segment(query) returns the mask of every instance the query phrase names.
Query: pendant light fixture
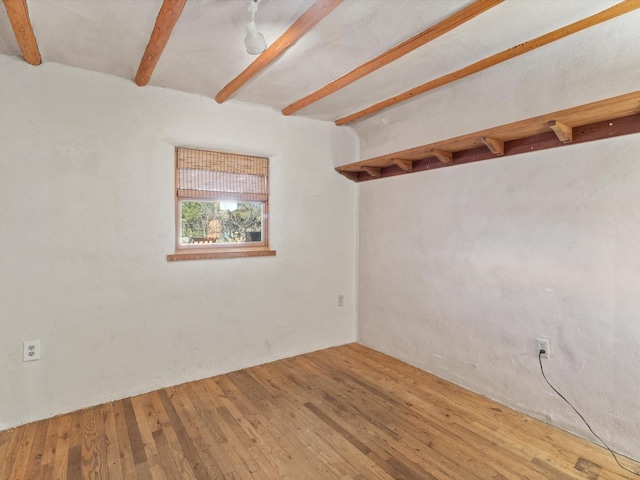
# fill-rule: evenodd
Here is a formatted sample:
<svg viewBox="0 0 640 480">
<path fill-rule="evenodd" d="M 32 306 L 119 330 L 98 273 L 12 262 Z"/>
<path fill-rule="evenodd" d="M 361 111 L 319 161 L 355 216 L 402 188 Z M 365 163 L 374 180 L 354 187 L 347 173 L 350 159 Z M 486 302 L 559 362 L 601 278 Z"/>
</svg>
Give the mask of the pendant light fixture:
<svg viewBox="0 0 640 480">
<path fill-rule="evenodd" d="M 248 10 L 251 14 L 250 21 L 244 24 L 246 33 L 244 41 L 248 53 L 252 55 L 258 55 L 265 51 L 267 45 L 264 37 L 257 29 L 255 22 L 255 13 L 257 12 L 259 0 L 249 0 Z"/>
</svg>

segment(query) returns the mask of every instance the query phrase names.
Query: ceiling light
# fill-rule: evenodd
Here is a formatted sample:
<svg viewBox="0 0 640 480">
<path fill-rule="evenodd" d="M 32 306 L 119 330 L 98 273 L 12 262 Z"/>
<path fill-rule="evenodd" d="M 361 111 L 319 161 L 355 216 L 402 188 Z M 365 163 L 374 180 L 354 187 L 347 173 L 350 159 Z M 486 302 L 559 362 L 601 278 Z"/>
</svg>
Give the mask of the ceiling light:
<svg viewBox="0 0 640 480">
<path fill-rule="evenodd" d="M 249 0 L 249 5 L 248 9 L 251 14 L 250 20 L 245 25 L 246 35 L 244 41 L 248 54 L 257 55 L 265 51 L 267 45 L 264 37 L 257 29 L 255 22 L 255 14 L 258 8 L 258 4 L 260 0 Z"/>
</svg>

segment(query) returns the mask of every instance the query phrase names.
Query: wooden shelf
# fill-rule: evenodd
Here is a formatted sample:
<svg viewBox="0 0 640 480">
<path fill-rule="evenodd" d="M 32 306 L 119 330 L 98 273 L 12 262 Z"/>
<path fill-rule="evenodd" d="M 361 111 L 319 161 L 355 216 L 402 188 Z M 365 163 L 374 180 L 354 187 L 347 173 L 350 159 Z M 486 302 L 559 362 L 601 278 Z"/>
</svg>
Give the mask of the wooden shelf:
<svg viewBox="0 0 640 480">
<path fill-rule="evenodd" d="M 516 122 L 461 136 L 384 155 L 337 167 L 337 171 L 349 179 L 358 182 L 440 168 L 563 146 L 640 132 L 640 90 L 631 93 L 584 105 Z"/>
</svg>

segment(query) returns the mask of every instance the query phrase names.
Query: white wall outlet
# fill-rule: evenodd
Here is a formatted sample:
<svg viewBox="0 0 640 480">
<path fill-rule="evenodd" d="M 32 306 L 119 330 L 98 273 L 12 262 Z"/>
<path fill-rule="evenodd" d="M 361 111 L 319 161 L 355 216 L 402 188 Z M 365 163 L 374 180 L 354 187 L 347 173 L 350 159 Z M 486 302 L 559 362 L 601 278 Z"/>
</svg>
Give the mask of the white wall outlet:
<svg viewBox="0 0 640 480">
<path fill-rule="evenodd" d="M 40 358 L 41 347 L 40 340 L 33 340 L 31 341 L 25 341 L 23 344 L 23 361 L 30 361 L 39 360 Z"/>
<path fill-rule="evenodd" d="M 537 348 L 536 353 L 538 355 L 541 350 L 545 350 L 543 351 L 546 352 L 541 355 L 542 358 L 550 358 L 550 346 L 549 339 L 543 337 L 540 337 L 536 338 L 536 344 Z"/>
<path fill-rule="evenodd" d="M 338 306 L 340 307 L 344 306 L 344 295 L 338 295 Z"/>
</svg>

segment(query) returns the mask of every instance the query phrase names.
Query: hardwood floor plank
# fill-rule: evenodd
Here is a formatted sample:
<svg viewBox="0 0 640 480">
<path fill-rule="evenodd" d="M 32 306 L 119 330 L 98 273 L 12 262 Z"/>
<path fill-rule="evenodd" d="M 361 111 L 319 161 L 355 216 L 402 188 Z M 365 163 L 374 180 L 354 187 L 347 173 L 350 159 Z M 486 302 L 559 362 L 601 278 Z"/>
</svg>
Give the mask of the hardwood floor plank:
<svg viewBox="0 0 640 480">
<path fill-rule="evenodd" d="M 242 463 L 248 472 L 252 473 L 258 471 L 260 468 L 255 460 L 249 451 L 253 444 L 246 432 L 239 426 L 233 417 L 226 408 L 223 406 L 217 409 L 218 414 L 222 421 L 227 427 L 225 435 L 229 441 L 228 445 L 234 449 L 238 453 Z"/>
<path fill-rule="evenodd" d="M 200 417 L 191 399 L 191 394 L 189 389 L 189 385 L 183 385 L 172 389 L 168 389 L 172 402 L 175 407 L 176 411 L 182 420 L 183 427 L 192 448 L 200 457 L 208 474 L 208 478 L 222 478 L 225 473 L 221 466 L 221 460 L 226 460 L 229 456 L 227 449 L 227 438 L 223 443 L 218 443 L 216 435 L 211 432 L 206 426 L 202 424 L 202 417 Z M 211 418 L 218 427 L 222 426 L 222 420 L 215 412 Z M 228 463 L 230 463 L 229 471 L 232 471 L 236 466 L 231 458 Z M 230 453 L 236 454 L 234 451 Z"/>
<path fill-rule="evenodd" d="M 58 440 L 58 435 L 61 417 L 54 417 L 48 420 L 48 425 L 45 442 L 43 448 L 41 463 L 42 466 L 41 479 L 46 480 L 53 478 L 54 462 L 56 454 L 56 447 Z"/>
<path fill-rule="evenodd" d="M 261 469 L 271 473 L 274 478 L 283 478 L 290 474 L 287 464 L 288 454 L 278 445 L 283 436 L 276 429 L 271 427 L 267 419 L 260 415 L 256 409 L 251 407 L 242 399 L 236 398 L 232 401 L 224 395 L 215 382 L 200 382 L 191 385 L 196 398 L 200 401 L 204 409 L 217 408 L 224 406 L 237 419 L 247 419 L 239 423 L 256 444 L 251 448 L 252 457 L 260 464 Z M 212 413 L 204 413 L 204 418 L 210 418 Z M 211 397 L 215 398 L 215 403 L 207 402 Z M 224 435 L 220 432 L 225 441 Z"/>
<path fill-rule="evenodd" d="M 157 448 L 153 438 L 152 428 L 147 420 L 147 416 L 144 408 L 142 396 L 131 397 L 132 407 L 135 415 L 136 421 L 144 449 L 146 458 L 150 473 L 153 480 L 168 480 L 164 470 L 159 461 Z"/>
<path fill-rule="evenodd" d="M 367 471 L 370 478 L 391 478 L 379 465 L 381 457 L 374 452 L 369 452 L 369 447 L 365 445 L 354 445 L 350 438 L 341 432 L 334 429 L 319 417 L 309 410 L 305 405 L 317 399 L 308 392 L 299 395 L 295 389 L 287 390 L 285 389 L 278 402 L 291 408 L 298 408 L 304 417 L 304 423 L 309 426 L 304 438 L 313 452 L 327 452 L 325 456 L 321 459 L 327 466 L 347 474 L 352 472 L 352 476 L 358 476 L 358 472 Z M 363 447 L 368 454 L 362 453 Z M 299 405 L 305 406 L 304 409 L 300 409 Z M 255 371 L 253 376 L 257 378 Z M 291 399 L 296 399 L 293 403 Z"/>
<path fill-rule="evenodd" d="M 82 472 L 83 478 L 108 478 L 108 472 L 107 449 L 105 434 L 104 423 L 101 406 L 83 410 L 82 419 L 82 439 L 81 446 Z"/>
<path fill-rule="evenodd" d="M 1 458 L 3 464 L 0 464 L 0 478 L 10 478 L 10 475 L 15 463 L 16 454 L 18 453 L 21 448 L 20 444 L 24 427 L 25 426 L 18 427 L 2 432 L 7 435 L 5 440 L 6 444 L 6 448 Z"/>
<path fill-rule="evenodd" d="M 354 355 L 352 365 L 362 364 L 364 355 L 369 372 L 379 370 L 381 375 L 377 378 L 400 383 L 410 382 L 422 395 L 433 397 L 433 402 L 455 408 L 459 412 L 466 411 L 465 421 L 475 420 L 502 430 L 501 437 L 510 439 L 520 446 L 536 446 L 538 452 L 554 452 L 556 461 L 565 461 L 572 475 L 577 473 L 573 466 L 580 456 L 580 452 L 589 451 L 593 457 L 599 459 L 613 471 L 603 473 L 601 478 L 633 478 L 627 476 L 618 468 L 610 454 L 605 450 L 568 433 L 526 416 L 481 396 L 400 362 L 389 362 L 387 356 L 358 344 L 351 344 L 340 353 Z M 417 372 L 420 378 L 416 379 L 405 376 L 405 372 Z M 630 465 L 638 470 L 638 464 L 628 459 Z M 398 365 L 405 366 L 399 370 L 390 367 Z M 468 412 L 473 412 L 472 418 Z"/>
<path fill-rule="evenodd" d="M 335 393 L 336 397 L 343 396 L 342 392 L 348 397 L 352 395 L 360 398 L 355 403 L 362 406 L 350 412 L 348 406 L 350 402 L 346 402 L 345 406 L 337 405 L 337 399 L 332 397 L 327 398 L 327 391 L 328 385 L 323 385 L 317 382 L 318 375 L 310 375 L 306 372 L 300 370 L 300 366 L 292 366 L 287 377 L 299 385 L 306 383 L 310 391 L 318 390 L 313 395 L 317 398 L 317 402 L 324 403 L 328 411 L 335 411 L 335 420 L 347 429 L 352 424 L 353 434 L 361 438 L 368 437 L 371 448 L 375 450 L 375 457 L 380 464 L 381 459 L 385 461 L 408 452 L 409 457 L 415 453 L 403 448 L 404 452 L 395 452 L 393 440 L 398 436 L 382 423 L 375 420 L 376 414 L 383 418 L 388 407 L 384 406 L 378 415 L 371 409 L 373 405 L 359 394 L 355 394 L 351 391 L 341 386 Z M 424 461 L 430 466 L 429 474 L 436 476 L 442 476 L 437 470 L 431 468 L 435 463 L 432 458 Z M 461 477 L 461 470 L 460 465 L 455 465 L 451 471 L 456 472 L 455 477 Z M 361 419 L 357 419 L 364 407 L 371 415 L 367 414 Z M 407 445 L 421 445 L 421 442 L 411 439 Z M 359 428 L 363 421 L 367 424 L 369 431 Z M 451 478 L 447 473 L 447 469 L 442 471 L 446 478 Z M 473 472 L 469 478 L 477 478 L 477 472 Z M 391 465 L 384 465 L 387 471 L 390 471 Z M 387 439 L 381 443 L 379 439 Z M 452 442 L 447 442 L 448 447 Z M 398 446 L 396 442 L 395 446 L 396 450 Z M 296 357 L 296 361 L 301 360 Z"/>
<path fill-rule="evenodd" d="M 122 408 L 125 420 L 134 463 L 137 465 L 148 462 L 145 449 L 138 423 L 133 406 L 131 397 L 130 398 L 122 400 Z"/>
<path fill-rule="evenodd" d="M 313 451 L 309 450 L 302 426 L 310 423 L 301 418 L 302 405 L 298 405 L 290 410 L 283 407 L 280 410 L 276 404 L 267 401 L 267 396 L 262 403 L 257 396 L 253 401 L 227 376 L 215 379 L 218 385 L 227 397 L 237 399 L 243 396 L 257 408 L 261 410 L 269 420 L 269 424 L 281 434 L 280 444 L 293 461 L 288 466 L 292 478 L 309 479 L 309 480 L 334 478 L 324 464 L 319 462 Z"/>
<path fill-rule="evenodd" d="M 160 431 L 167 443 L 167 451 L 161 450 L 158 444 L 160 456 L 162 463 L 172 461 L 178 476 L 172 477 L 169 473 L 168 478 L 177 478 L 188 480 L 192 480 L 196 479 L 195 475 L 182 449 L 178 438 L 165 411 L 160 398 L 157 392 L 151 392 L 148 396 L 155 412 L 160 426 Z M 168 453 L 171 458 L 162 458 Z M 169 468 L 173 471 L 173 466 Z M 154 440 L 156 435 L 154 431 Z"/>
<path fill-rule="evenodd" d="M 12 444 L 15 440 L 16 437 L 13 433 L 13 429 L 9 429 L 11 430 L 0 431 L 0 478 L 6 478 L 5 471 L 7 467 L 11 465 L 11 464 L 8 458 L 11 452 L 13 452 L 15 448 Z"/>
<path fill-rule="evenodd" d="M 37 426 L 28 460 L 25 476 L 25 478 L 43 478 L 42 459 L 44 448 L 47 437 L 47 433 L 49 425 L 49 420 L 45 420 L 37 423 Z"/>
<path fill-rule="evenodd" d="M 172 455 L 171 454 L 169 444 L 162 429 L 159 429 L 152 432 L 153 441 L 158 452 L 158 460 L 167 479 L 173 479 L 182 478 Z"/>
<path fill-rule="evenodd" d="M 366 471 L 368 478 L 385 480 L 391 477 L 366 455 L 358 455 L 358 450 L 343 437 L 319 420 L 317 423 L 307 420 L 312 433 L 323 443 L 328 445 L 324 448 L 336 453 L 336 456 L 351 465 L 356 472 Z M 283 403 L 289 401 L 289 408 L 295 408 L 313 399 L 310 395 L 293 388 L 289 389 L 286 385 L 292 381 L 278 371 L 284 363 L 276 361 L 276 364 L 262 366 L 251 370 L 251 375 L 268 391 L 275 397 L 279 397 Z"/>
<path fill-rule="evenodd" d="M 392 479 L 529 480 L 630 480 L 637 478 L 620 470 L 606 450 L 364 346 L 351 344 L 295 357 L 90 408 L 0 432 L 0 480 L 67 480 L 82 479 L 137 480 L 388 480 Z M 622 457 L 623 464 L 640 471 L 640 464 Z"/>
<path fill-rule="evenodd" d="M 119 452 L 120 448 L 117 435 L 117 427 L 112 403 L 101 405 L 100 412 L 104 426 L 104 435 L 106 462 L 108 474 L 106 478 L 113 480 L 123 480 L 122 471 L 121 456 Z"/>
<path fill-rule="evenodd" d="M 55 455 L 53 459 L 53 470 L 51 473 L 51 479 L 63 479 L 67 478 L 68 458 L 72 415 L 64 415 L 59 417 L 59 424 L 55 446 Z"/>
<path fill-rule="evenodd" d="M 383 401 L 378 404 L 379 398 L 371 396 L 371 392 L 362 391 L 349 389 L 349 398 L 358 397 L 364 406 L 353 407 L 349 400 L 343 402 L 337 398 L 341 392 L 331 389 L 330 385 L 324 386 L 326 392 L 322 401 L 334 419 L 344 426 L 352 425 L 355 430 L 361 424 L 368 424 L 371 431 L 352 430 L 362 436 L 371 436 L 370 443 L 379 444 L 375 439 L 387 437 L 386 450 L 390 459 L 399 460 L 409 465 L 414 464 L 414 470 L 420 471 L 422 466 L 428 465 L 422 475 L 429 475 L 438 478 L 444 475 L 447 479 L 454 470 L 459 475 L 462 468 L 457 464 L 451 464 L 448 469 L 432 448 L 434 439 L 428 434 L 426 439 L 420 439 L 410 431 L 417 425 L 424 428 L 424 424 L 416 423 L 406 423 L 403 430 L 397 426 L 399 418 L 395 418 L 395 424 L 390 421 L 387 412 L 395 406 Z M 427 448 L 410 447 L 414 445 L 427 445 Z M 417 432 L 422 435 L 428 432 L 421 429 Z"/>
<path fill-rule="evenodd" d="M 448 410 L 444 411 L 440 411 L 437 409 L 432 413 L 441 415 L 444 414 L 448 419 L 449 417 L 458 418 L 450 425 L 451 431 L 458 431 L 463 430 L 463 436 L 471 434 L 467 430 L 469 425 L 468 420 L 471 419 L 466 419 L 462 421 L 459 420 L 460 414 L 455 408 Z M 511 455 L 515 454 L 520 456 L 519 460 L 524 460 L 528 457 L 530 461 L 530 459 L 534 457 L 531 455 L 527 456 L 517 452 L 509 451 L 506 455 Z M 486 443 L 486 440 L 483 440 L 483 443 Z M 482 443 L 478 446 L 482 447 Z"/>
<path fill-rule="evenodd" d="M 303 358 L 297 358 L 288 378 L 293 378 L 299 375 L 295 382 L 306 382 L 312 390 L 317 390 L 316 395 L 329 416 L 346 428 L 350 425 L 353 433 L 363 438 L 368 437 L 371 446 L 377 445 L 378 453 L 384 455 L 389 459 L 401 456 L 409 463 L 421 464 L 421 459 L 414 454 L 419 451 L 405 448 L 397 442 L 399 436 L 386 417 L 386 412 L 395 405 L 390 405 L 386 402 L 379 403 L 377 398 L 368 398 L 359 391 L 357 386 L 348 389 L 344 395 L 349 399 L 354 400 L 359 406 L 352 405 L 350 400 L 343 401 L 339 398 L 343 396 L 342 388 L 336 389 L 332 386 L 332 380 L 343 381 L 335 378 L 329 380 L 329 376 L 315 368 Z M 422 474 L 439 476 L 432 468 L 433 458 L 424 459 L 430 463 L 429 471 Z M 309 383 L 309 378 L 316 379 L 325 379 L 324 382 Z M 377 438 L 389 437 L 384 445 L 377 441 Z M 368 429 L 363 430 L 361 425 L 368 425 Z M 418 443 L 411 439 L 407 444 Z"/>
<path fill-rule="evenodd" d="M 71 419 L 69 430 L 69 441 L 67 461 L 67 470 L 66 475 L 67 480 L 82 480 L 82 458 L 81 454 L 82 434 L 82 411 L 70 413 Z"/>
<path fill-rule="evenodd" d="M 8 474 L 7 479 L 17 479 L 26 478 L 25 474 L 29 459 L 29 455 L 38 424 L 32 423 L 14 430 L 17 435 L 16 448 L 11 452 L 8 458 L 10 466 L 6 471 Z"/>
<path fill-rule="evenodd" d="M 112 408 L 114 415 L 114 419 L 119 450 L 120 462 L 123 480 L 136 479 L 136 467 L 127 426 L 126 417 L 124 411 L 123 401 L 117 401 L 112 403 Z"/>
<path fill-rule="evenodd" d="M 218 476 L 224 478 L 230 473 L 234 471 L 234 461 L 231 460 L 224 446 L 228 441 L 221 429 L 222 420 L 218 416 L 217 409 L 219 405 L 214 398 L 210 397 L 207 390 L 200 396 L 198 392 L 203 386 L 200 381 L 189 386 L 193 386 L 193 400 L 192 405 L 193 411 L 198 412 L 203 424 L 199 430 L 203 434 L 197 434 L 202 437 L 201 442 L 208 446 L 204 446 L 205 454 L 209 459 L 213 466 L 219 470 Z M 204 397 L 204 401 L 202 405 L 197 401 Z M 179 408 L 184 409 L 184 403 L 180 402 Z"/>
<path fill-rule="evenodd" d="M 198 438 L 197 430 L 193 428 L 194 419 L 183 413 L 184 421 L 178 413 L 177 408 L 180 408 L 181 402 L 177 399 L 173 402 L 168 393 L 171 389 L 165 389 L 158 392 L 166 413 L 172 424 L 177 437 L 186 457 L 189 461 L 195 477 L 199 480 L 214 479 L 221 478 L 221 472 L 217 464 L 213 463 L 209 463 L 208 467 L 204 464 L 200 455 L 194 443 Z"/>
</svg>

